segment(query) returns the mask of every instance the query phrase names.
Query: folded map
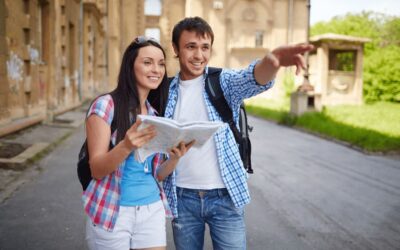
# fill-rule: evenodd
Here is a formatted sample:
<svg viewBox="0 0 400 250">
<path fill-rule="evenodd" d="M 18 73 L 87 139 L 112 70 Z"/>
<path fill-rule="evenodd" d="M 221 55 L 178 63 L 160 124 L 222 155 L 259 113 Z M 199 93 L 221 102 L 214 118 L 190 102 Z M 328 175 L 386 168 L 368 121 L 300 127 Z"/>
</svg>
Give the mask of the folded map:
<svg viewBox="0 0 400 250">
<path fill-rule="evenodd" d="M 161 153 L 166 153 L 173 147 L 177 146 L 179 142 L 183 141 L 186 144 L 195 139 L 195 144 L 192 146 L 199 148 L 204 145 L 206 141 L 213 137 L 211 136 L 224 124 L 221 122 L 199 121 L 181 123 L 168 118 L 144 115 L 138 115 L 138 117 L 142 122 L 138 129 L 138 131 L 150 125 L 154 125 L 157 132 L 157 136 L 136 151 L 137 160 L 142 162 L 149 156 L 154 153 L 160 152 Z"/>
</svg>

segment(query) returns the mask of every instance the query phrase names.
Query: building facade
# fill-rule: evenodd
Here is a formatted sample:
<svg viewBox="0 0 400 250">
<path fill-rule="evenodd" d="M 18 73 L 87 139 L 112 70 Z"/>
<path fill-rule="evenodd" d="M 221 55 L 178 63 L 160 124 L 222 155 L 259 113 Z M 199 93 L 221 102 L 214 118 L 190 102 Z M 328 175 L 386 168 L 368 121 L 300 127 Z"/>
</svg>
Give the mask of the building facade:
<svg viewBox="0 0 400 250">
<path fill-rule="evenodd" d="M 257 58 L 261 58 L 269 51 L 282 45 L 306 42 L 308 17 L 307 0 L 140 0 L 136 1 L 126 0 L 108 1 L 109 19 L 108 25 L 109 45 L 109 74 L 110 86 L 115 85 L 118 73 L 118 64 L 121 58 L 121 54 L 126 46 L 132 41 L 135 36 L 143 34 L 157 38 L 167 51 L 167 71 L 169 75 L 177 74 L 179 66 L 171 45 L 171 36 L 174 25 L 185 17 L 194 16 L 199 16 L 203 18 L 212 26 L 215 37 L 210 65 L 217 67 L 242 68 L 247 66 L 250 62 Z M 265 93 L 273 97 L 280 97 L 283 91 L 279 86 Z M 279 71 L 278 81 L 283 78 L 286 71 Z"/>
<path fill-rule="evenodd" d="M 178 62 L 174 54 L 171 43 L 171 35 L 174 25 L 184 17 L 193 16 L 200 16 L 212 25 L 215 37 L 210 65 L 218 67 L 241 68 L 245 67 L 254 59 L 261 58 L 270 50 L 281 45 L 305 42 L 307 33 L 307 0 L 0 0 L 0 136 L 7 134 L 39 122 L 52 120 L 54 116 L 80 105 L 85 100 L 115 88 L 117 81 L 121 60 L 125 49 L 136 36 L 143 34 L 157 38 L 166 50 L 167 56 L 167 71 L 170 76 L 178 73 Z M 267 95 L 280 96 L 280 87 L 275 87 Z M 278 81 L 284 76 L 278 74 Z"/>
<path fill-rule="evenodd" d="M 106 82 L 107 73 L 106 71 L 107 59 L 105 55 L 105 27 L 104 22 L 106 10 L 105 0 L 82 1 L 78 0 L 0 0 L 0 136 L 7 134 L 42 121 L 51 121 L 54 116 L 80 105 L 85 97 L 104 91 Z"/>
</svg>

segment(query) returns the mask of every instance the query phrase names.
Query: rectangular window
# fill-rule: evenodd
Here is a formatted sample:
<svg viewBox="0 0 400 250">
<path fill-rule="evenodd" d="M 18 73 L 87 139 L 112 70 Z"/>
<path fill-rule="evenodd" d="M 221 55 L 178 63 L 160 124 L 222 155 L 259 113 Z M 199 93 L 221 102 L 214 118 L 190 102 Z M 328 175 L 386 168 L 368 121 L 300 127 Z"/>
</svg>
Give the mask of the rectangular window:
<svg viewBox="0 0 400 250">
<path fill-rule="evenodd" d="M 344 71 L 351 72 L 355 70 L 356 58 L 356 51 L 354 50 L 330 50 L 329 53 L 329 70 Z"/>
<path fill-rule="evenodd" d="M 47 62 L 49 61 L 50 54 L 49 50 L 50 34 L 50 26 L 49 28 L 50 22 L 50 6 L 48 3 L 44 3 L 40 5 L 40 16 L 39 14 L 40 20 L 40 27 L 41 37 L 40 35 L 41 43 L 41 48 L 42 61 Z"/>
<path fill-rule="evenodd" d="M 162 10 L 162 5 L 161 0 L 145 0 L 144 5 L 144 13 L 145 15 L 156 16 L 161 16 Z"/>
<path fill-rule="evenodd" d="M 23 29 L 24 37 L 24 41 L 26 45 L 29 45 L 30 43 L 30 30 L 29 28 L 25 28 Z"/>
<path fill-rule="evenodd" d="M 217 10 L 219 10 L 223 9 L 223 3 L 224 5 L 223 1 L 219 0 L 214 0 L 213 3 L 213 8 Z"/>
<path fill-rule="evenodd" d="M 260 31 L 256 31 L 255 36 L 255 47 L 262 47 L 263 45 L 263 40 L 264 32 L 259 30 Z"/>
<path fill-rule="evenodd" d="M 24 60 L 24 68 L 25 74 L 26 76 L 30 76 L 31 74 L 31 64 L 30 60 Z"/>
<path fill-rule="evenodd" d="M 69 70 L 71 74 L 75 69 L 75 54 L 76 56 L 75 46 L 76 42 L 75 37 L 75 28 L 73 23 L 69 23 L 69 33 L 68 31 L 69 41 L 68 45 L 69 55 L 68 59 L 69 63 Z"/>
<path fill-rule="evenodd" d="M 23 3 L 23 11 L 25 14 L 29 14 L 30 8 L 29 9 L 30 5 L 30 1 L 28 0 L 24 0 Z"/>
</svg>

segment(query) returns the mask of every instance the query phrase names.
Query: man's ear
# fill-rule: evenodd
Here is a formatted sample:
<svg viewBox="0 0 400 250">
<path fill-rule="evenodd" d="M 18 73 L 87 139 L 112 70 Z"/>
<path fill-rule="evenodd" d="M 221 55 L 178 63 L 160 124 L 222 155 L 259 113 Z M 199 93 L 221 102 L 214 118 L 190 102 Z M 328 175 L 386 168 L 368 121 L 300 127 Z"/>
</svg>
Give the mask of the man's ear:
<svg viewBox="0 0 400 250">
<path fill-rule="evenodd" d="M 179 49 L 174 45 L 176 44 L 172 43 L 173 49 L 176 57 L 179 57 Z"/>
</svg>

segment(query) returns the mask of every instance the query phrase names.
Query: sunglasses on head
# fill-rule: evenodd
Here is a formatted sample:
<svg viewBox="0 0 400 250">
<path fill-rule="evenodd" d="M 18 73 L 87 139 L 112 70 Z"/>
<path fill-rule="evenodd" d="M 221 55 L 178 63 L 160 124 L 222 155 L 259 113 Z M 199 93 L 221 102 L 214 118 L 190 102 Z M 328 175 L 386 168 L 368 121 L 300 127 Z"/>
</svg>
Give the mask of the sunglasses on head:
<svg viewBox="0 0 400 250">
<path fill-rule="evenodd" d="M 141 36 L 139 36 L 134 39 L 135 43 L 139 45 L 146 42 L 150 41 L 154 42 L 159 43 L 157 40 L 151 37 Z"/>
</svg>

